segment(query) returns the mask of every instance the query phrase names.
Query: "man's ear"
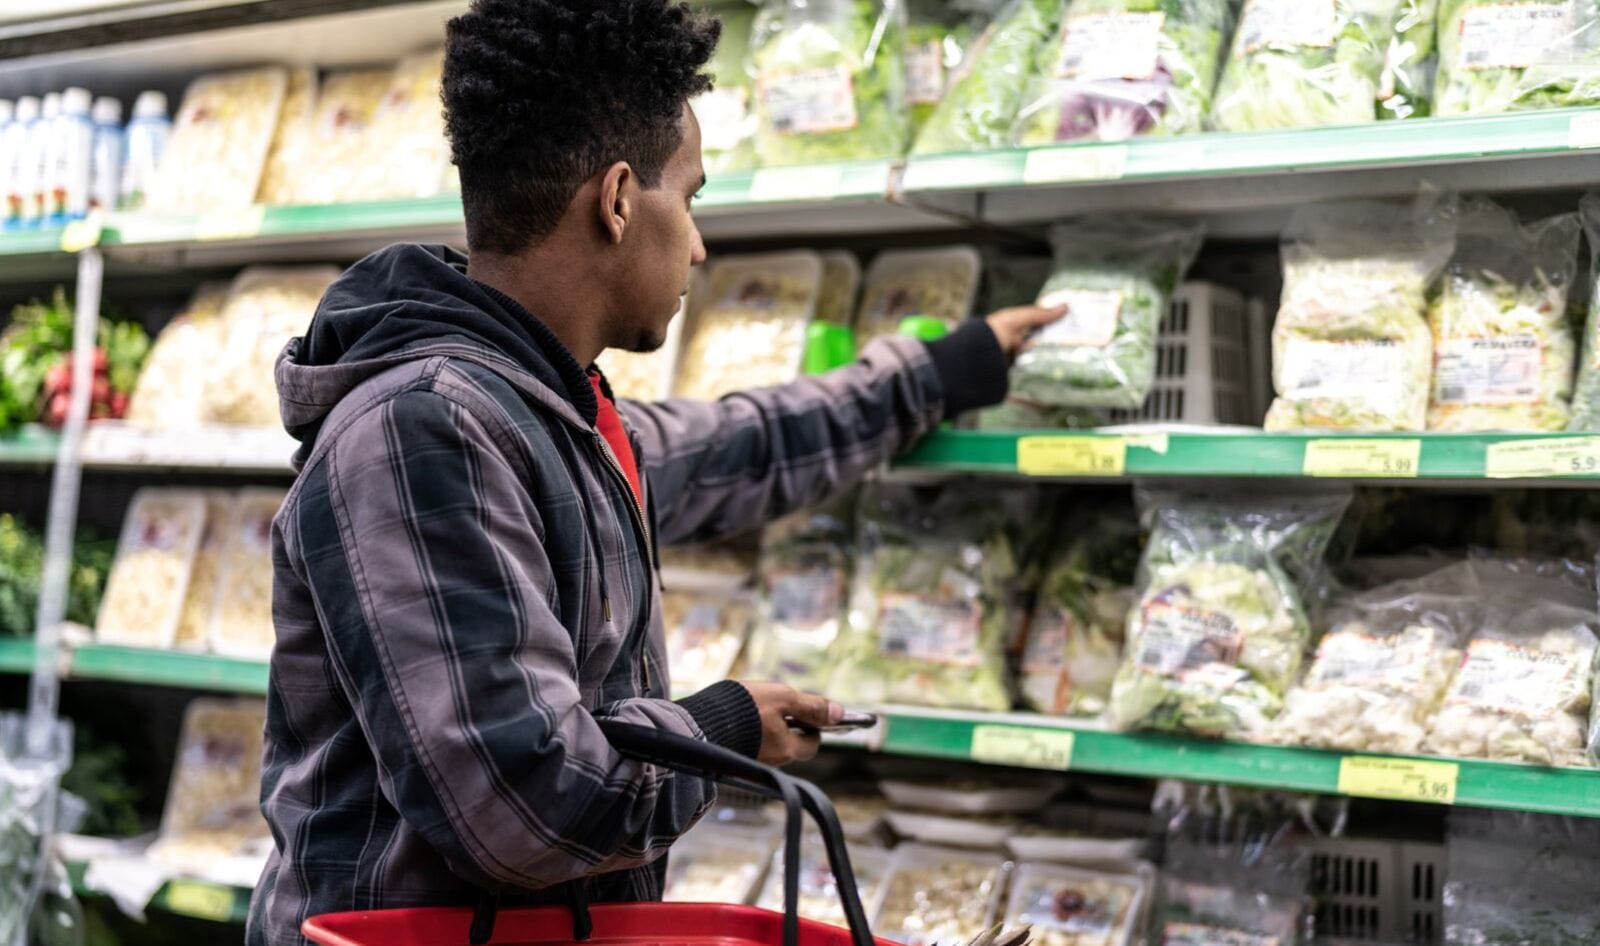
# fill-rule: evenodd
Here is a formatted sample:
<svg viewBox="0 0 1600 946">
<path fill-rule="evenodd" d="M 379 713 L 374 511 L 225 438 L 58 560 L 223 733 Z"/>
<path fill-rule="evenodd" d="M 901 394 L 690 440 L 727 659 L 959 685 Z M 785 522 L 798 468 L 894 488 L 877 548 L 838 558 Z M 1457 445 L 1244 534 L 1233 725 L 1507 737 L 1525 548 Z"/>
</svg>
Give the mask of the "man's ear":
<svg viewBox="0 0 1600 946">
<path fill-rule="evenodd" d="M 636 179 L 629 163 L 618 161 L 607 168 L 600 181 L 598 209 L 602 231 L 612 245 L 620 245 L 631 220 L 633 186 Z"/>
</svg>

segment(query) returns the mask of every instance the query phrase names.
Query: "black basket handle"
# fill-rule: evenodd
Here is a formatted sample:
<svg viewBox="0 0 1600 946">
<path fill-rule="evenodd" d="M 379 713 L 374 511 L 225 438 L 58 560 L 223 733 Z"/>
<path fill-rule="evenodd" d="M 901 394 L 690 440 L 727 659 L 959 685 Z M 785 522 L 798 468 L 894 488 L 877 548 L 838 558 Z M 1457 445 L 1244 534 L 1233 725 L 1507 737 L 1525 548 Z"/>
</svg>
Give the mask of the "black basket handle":
<svg viewBox="0 0 1600 946">
<path fill-rule="evenodd" d="M 624 755 L 681 773 L 701 777 L 785 802 L 784 945 L 798 946 L 798 887 L 801 808 L 810 813 L 820 829 L 854 946 L 874 946 L 837 815 L 826 795 L 814 785 L 716 745 L 663 730 L 603 718 L 597 721 L 614 748 Z"/>
</svg>

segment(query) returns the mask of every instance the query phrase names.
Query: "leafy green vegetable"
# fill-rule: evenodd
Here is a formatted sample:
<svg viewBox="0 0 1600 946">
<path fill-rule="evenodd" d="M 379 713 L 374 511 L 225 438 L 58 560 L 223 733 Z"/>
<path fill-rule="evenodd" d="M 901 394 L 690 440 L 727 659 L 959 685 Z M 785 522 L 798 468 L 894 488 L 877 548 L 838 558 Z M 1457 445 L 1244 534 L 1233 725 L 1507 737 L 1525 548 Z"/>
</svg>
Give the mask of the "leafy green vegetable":
<svg viewBox="0 0 1600 946">
<path fill-rule="evenodd" d="M 1380 83 L 1378 113 L 1379 119 L 1395 119 L 1425 117 L 1431 113 L 1434 77 L 1437 66 L 1437 41 L 1438 0 L 1403 0 L 1394 36 L 1390 44 Z"/>
<path fill-rule="evenodd" d="M 1576 386 L 1572 402 L 1572 413 L 1567 429 L 1576 432 L 1600 432 L 1600 194 L 1590 193 L 1580 201 L 1580 214 L 1588 239 L 1591 255 L 1590 305 L 1585 322 L 1582 351 Z"/>
<path fill-rule="evenodd" d="M 760 561 L 760 589 L 756 623 L 745 652 L 745 671 L 754 678 L 775 680 L 806 691 L 825 691 L 836 668 L 835 653 L 846 623 L 851 557 L 851 496 L 813 510 L 799 513 L 771 525 L 764 535 Z"/>
<path fill-rule="evenodd" d="M 1157 333 L 1175 288 L 1200 248 L 1200 226 L 1149 221 L 1086 220 L 1057 226 L 1051 233 L 1055 256 L 1054 270 L 1039 295 L 1039 305 L 1068 305 L 1068 314 L 1038 332 L 1018 358 L 1011 375 L 1011 392 L 1022 401 L 1045 406 L 1135 409 L 1142 404 L 1155 380 Z"/>
<path fill-rule="evenodd" d="M 948 88 L 950 77 L 960 68 L 977 32 L 973 21 L 940 0 L 910 0 L 907 15 L 905 62 L 906 66 L 906 93 L 910 119 L 910 133 L 914 137 L 934 113 Z"/>
<path fill-rule="evenodd" d="M 1059 24 L 1063 5 L 1060 0 L 1013 0 L 975 42 L 959 75 L 952 78 L 949 90 L 916 139 L 913 154 L 928 154 L 999 149 L 1011 144 L 1013 127 L 1035 70 L 1036 60 Z"/>
<path fill-rule="evenodd" d="M 1038 71 L 1018 120 L 1018 142 L 1030 146 L 1091 139 L 1119 141 L 1141 134 L 1166 135 L 1198 132 L 1210 104 L 1230 12 L 1228 0 L 1072 0 L 1056 37 L 1038 57 Z"/>
<path fill-rule="evenodd" d="M 1600 104 L 1600 5 L 1593 0 L 1440 0 L 1438 90 L 1437 114 L 1446 116 Z"/>
<path fill-rule="evenodd" d="M 714 88 L 694 98 L 691 104 L 701 128 L 703 160 L 707 171 L 713 173 L 750 168 L 755 164 L 754 141 L 755 116 L 753 111 L 750 48 L 756 8 L 744 0 L 707 4 L 707 9 L 719 17 L 722 23 L 722 33 L 708 70 L 713 78 Z"/>
<path fill-rule="evenodd" d="M 758 78 L 756 152 L 763 166 L 896 157 L 904 151 L 910 133 L 905 109 L 904 12 L 897 0 L 780 0 L 758 20 L 753 55 Z"/>
<path fill-rule="evenodd" d="M 98 837 L 132 837 L 144 829 L 137 808 L 142 795 L 128 777 L 128 760 L 121 747 L 114 743 L 96 738 L 84 727 L 75 727 L 75 748 L 71 767 L 63 777 L 62 788 L 86 801 L 88 809 L 84 822 L 77 829 L 78 833 Z"/>
<path fill-rule="evenodd" d="M 42 539 L 10 515 L 0 513 L 0 636 L 29 637 L 33 634 L 43 567 L 44 551 Z M 67 620 L 92 627 L 114 552 L 114 544 L 83 530 L 78 537 L 74 553 L 74 562 L 69 574 Z"/>
<path fill-rule="evenodd" d="M 1245 7 L 1217 92 L 1210 125 L 1216 130 L 1237 131 L 1363 123 L 1377 118 L 1384 66 L 1398 24 L 1403 0 L 1335 0 L 1313 4 L 1300 0 L 1252 0 Z"/>
</svg>

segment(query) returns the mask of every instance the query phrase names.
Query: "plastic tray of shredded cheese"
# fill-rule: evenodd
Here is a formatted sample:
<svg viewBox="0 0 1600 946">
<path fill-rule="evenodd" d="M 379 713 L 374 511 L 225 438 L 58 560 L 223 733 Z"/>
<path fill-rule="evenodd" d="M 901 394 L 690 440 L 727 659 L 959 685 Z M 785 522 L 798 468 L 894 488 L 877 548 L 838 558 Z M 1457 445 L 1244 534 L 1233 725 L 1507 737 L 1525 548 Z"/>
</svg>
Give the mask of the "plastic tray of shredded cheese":
<svg viewBox="0 0 1600 946">
<path fill-rule="evenodd" d="M 265 205 L 291 204 L 295 202 L 295 191 L 300 175 L 314 172 L 316 155 L 308 147 L 318 94 L 318 79 L 316 68 L 302 67 L 290 71 L 285 96 L 258 189 L 257 201 Z"/>
<path fill-rule="evenodd" d="M 807 328 L 814 316 L 823 269 L 821 259 L 815 252 L 797 251 L 771 254 L 726 257 L 711 264 L 706 302 L 688 327 L 676 384 L 677 396 L 711 401 L 728 393 L 789 382 L 799 376 Z"/>
<path fill-rule="evenodd" d="M 254 202 L 288 83 L 288 70 L 282 67 L 266 67 L 201 76 L 189 85 L 155 174 L 147 189 L 146 210 L 159 213 L 198 213 L 245 208 Z"/>
<path fill-rule="evenodd" d="M 205 375 L 195 367 L 213 363 L 221 347 L 221 311 L 230 287 L 225 283 L 206 283 L 199 288 L 183 312 L 161 331 L 144 363 L 130 399 L 126 418 L 129 423 L 149 428 L 169 429 L 195 427 L 201 422 Z"/>
<path fill-rule="evenodd" d="M 220 569 L 227 539 L 235 517 L 235 494 L 225 490 L 206 490 L 204 494 L 206 509 L 202 535 L 194 557 L 189 585 L 173 642 L 174 649 L 203 651 L 208 648 L 211 623 L 219 588 Z"/>
<path fill-rule="evenodd" d="M 668 661 L 674 693 L 691 694 L 729 677 L 735 661 L 743 647 L 754 615 L 754 597 L 751 591 L 724 592 L 710 591 L 689 592 L 668 590 L 662 594 L 662 605 L 667 639 Z"/>
<path fill-rule="evenodd" d="M 187 706 L 179 740 L 177 758 L 157 841 L 151 848 L 149 857 L 170 870 L 203 875 L 227 859 L 250 856 L 270 835 L 259 810 L 260 782 L 265 709 L 263 701 L 198 699 Z"/>
<path fill-rule="evenodd" d="M 108 577 L 97 620 L 96 638 L 99 643 L 164 649 L 171 647 L 191 577 L 192 565 L 203 529 L 206 504 L 203 492 L 148 487 L 136 493 L 125 517 L 115 560 Z"/>
<path fill-rule="evenodd" d="M 823 845 L 816 833 L 808 833 L 802 843 L 800 862 L 798 912 L 802 918 L 843 927 L 848 923 L 840 903 L 838 888 Z M 848 845 L 848 854 L 862 904 L 870 905 L 877 895 L 889 867 L 891 856 L 889 851 L 879 848 Z M 777 912 L 783 911 L 783 852 L 781 848 L 773 854 L 771 866 L 757 902 L 758 906 Z"/>
<path fill-rule="evenodd" d="M 307 153 L 315 162 L 299 168 L 294 186 L 295 202 L 302 204 L 332 204 L 350 200 L 349 191 L 371 157 L 368 150 L 368 134 L 380 104 L 389 88 L 392 72 L 389 68 L 350 70 L 331 74 L 322 84 L 307 140 Z"/>
<path fill-rule="evenodd" d="M 976 296 L 981 270 L 981 256 L 972 246 L 961 245 L 942 248 L 883 252 L 868 267 L 856 325 L 859 343 L 895 333 L 903 319 L 915 315 L 935 318 L 953 329 L 969 317 Z"/>
<path fill-rule="evenodd" d="M 444 190 L 445 175 L 451 164 L 440 101 L 444 51 L 436 49 L 405 57 L 394 68 L 366 135 L 366 157 L 344 196 L 348 200 L 416 199 L 435 196 Z"/>
<path fill-rule="evenodd" d="M 884 880 L 871 925 L 877 937 L 910 946 L 952 946 L 968 942 L 992 925 L 1004 884 L 1005 861 L 995 855 L 911 843 L 895 847 L 888 877 Z"/>
<path fill-rule="evenodd" d="M 306 267 L 254 267 L 243 271 L 234 281 L 222 314 L 222 349 L 212 361 L 205 390 L 203 422 L 274 428 L 281 424 L 274 374 L 276 360 L 288 340 L 306 331 L 324 290 L 340 273 L 332 266 Z"/>
<path fill-rule="evenodd" d="M 1041 946 L 1128 946 L 1138 928 L 1146 884 L 1140 877 L 1127 874 L 1110 874 L 1045 864 L 1021 864 L 1015 874 L 1005 920 L 1006 928 L 1027 927 L 1032 929 L 1032 942 Z"/>
<path fill-rule="evenodd" d="M 722 903 L 743 904 L 751 901 L 759 889 L 774 851 L 778 846 L 778 834 L 771 829 L 733 826 L 704 821 L 679 839 L 672 849 L 663 895 L 666 902 Z"/>
<path fill-rule="evenodd" d="M 269 489 L 241 490 L 233 504 L 231 521 L 222 542 L 215 601 L 210 627 L 211 648 L 218 654 L 249 659 L 264 659 L 270 655 L 275 638 L 271 609 L 273 567 L 271 558 L 272 522 L 284 498 L 284 491 Z"/>
</svg>

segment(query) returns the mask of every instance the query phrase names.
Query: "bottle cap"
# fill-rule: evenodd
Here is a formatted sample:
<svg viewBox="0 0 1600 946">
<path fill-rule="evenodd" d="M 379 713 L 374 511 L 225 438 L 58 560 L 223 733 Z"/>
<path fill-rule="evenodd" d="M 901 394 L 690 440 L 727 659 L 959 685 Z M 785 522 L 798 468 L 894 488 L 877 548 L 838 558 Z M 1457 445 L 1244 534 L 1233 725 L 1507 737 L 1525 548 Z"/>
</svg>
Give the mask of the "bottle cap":
<svg viewBox="0 0 1600 946">
<path fill-rule="evenodd" d="M 41 111 L 41 115 L 46 118 L 53 118 L 60 114 L 62 98 L 61 93 L 57 92 L 51 92 L 44 95 Z"/>
<path fill-rule="evenodd" d="M 39 118 L 40 108 L 40 101 L 36 96 L 25 96 L 18 97 L 16 104 L 16 119 L 21 122 L 30 122 Z"/>
<path fill-rule="evenodd" d="M 133 113 L 134 118 L 164 118 L 167 114 L 167 99 L 164 93 L 152 90 L 148 90 L 140 93 L 136 100 Z"/>
<path fill-rule="evenodd" d="M 88 90 L 80 87 L 70 87 L 62 92 L 62 110 L 64 114 L 88 116 L 91 110 L 92 96 Z"/>
<path fill-rule="evenodd" d="M 118 100 L 107 97 L 102 97 L 94 101 L 92 115 L 92 120 L 97 124 L 120 124 L 122 116 L 122 109 L 121 104 Z"/>
<path fill-rule="evenodd" d="M 12 120 L 15 108 L 13 102 L 9 100 L 0 100 L 0 123 L 8 123 Z"/>
</svg>

